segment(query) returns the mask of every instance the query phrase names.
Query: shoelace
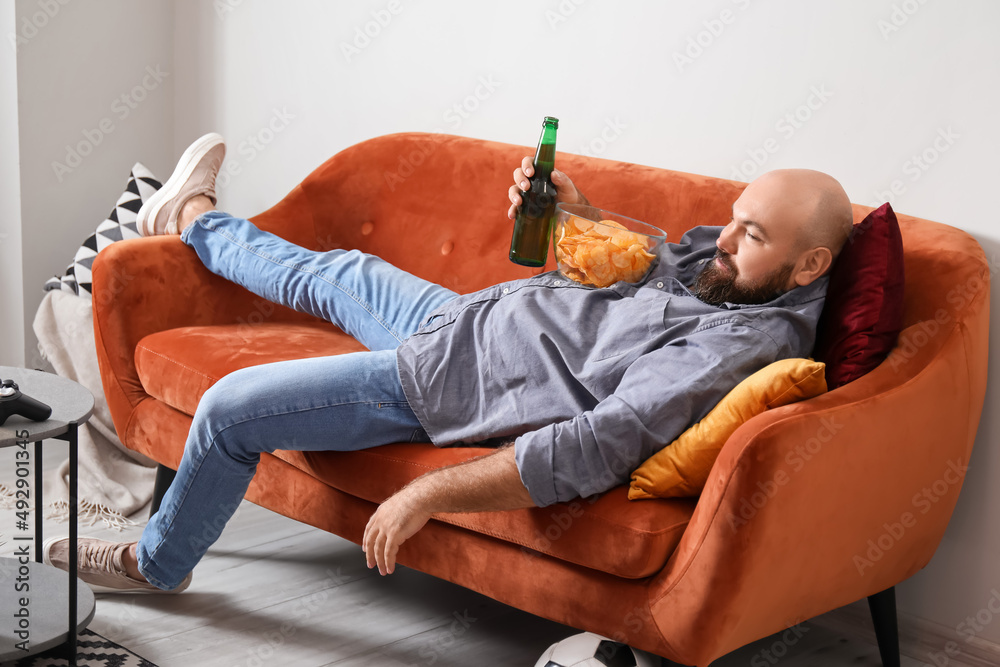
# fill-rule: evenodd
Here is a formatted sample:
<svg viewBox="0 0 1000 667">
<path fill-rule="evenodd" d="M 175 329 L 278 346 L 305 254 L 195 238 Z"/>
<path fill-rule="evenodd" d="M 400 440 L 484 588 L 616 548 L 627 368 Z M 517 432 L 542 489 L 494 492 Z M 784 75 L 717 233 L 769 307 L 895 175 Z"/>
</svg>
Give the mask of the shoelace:
<svg viewBox="0 0 1000 667">
<path fill-rule="evenodd" d="M 78 567 L 81 569 L 88 569 L 117 574 L 126 574 L 124 568 L 120 569 L 115 565 L 114 558 L 114 554 L 122 545 L 111 543 L 98 546 L 89 545 L 78 551 Z"/>
</svg>

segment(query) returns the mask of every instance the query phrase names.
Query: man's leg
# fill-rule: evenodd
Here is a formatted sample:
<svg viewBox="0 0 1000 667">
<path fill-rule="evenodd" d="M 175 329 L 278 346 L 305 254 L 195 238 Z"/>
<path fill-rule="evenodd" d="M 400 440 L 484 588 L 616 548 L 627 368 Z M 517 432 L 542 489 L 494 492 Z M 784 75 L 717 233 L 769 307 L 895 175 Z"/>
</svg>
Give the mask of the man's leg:
<svg viewBox="0 0 1000 667">
<path fill-rule="evenodd" d="M 205 553 L 239 505 L 256 470 L 261 453 L 280 449 L 305 451 L 326 450 L 355 450 L 395 442 L 421 440 L 426 437 L 404 396 L 398 378 L 393 350 L 288 361 L 241 369 L 223 378 L 204 395 L 195 416 L 178 472 L 159 509 L 147 525 L 138 544 L 139 569 L 147 580 L 166 590 L 177 586 Z"/>
<path fill-rule="evenodd" d="M 185 150 L 171 176 L 137 213 L 137 227 L 142 235 L 181 233 L 181 239 L 192 247 L 210 270 L 231 280 L 270 300 L 332 321 L 372 350 L 391 349 L 415 330 L 428 313 L 455 296 L 454 292 L 415 277 L 374 257 L 355 251 L 314 252 L 262 231 L 247 221 L 216 211 L 215 181 L 225 154 L 225 146 L 221 135 L 210 133 L 198 139 Z"/>
<path fill-rule="evenodd" d="M 271 363 L 241 369 L 222 378 L 203 395 L 195 415 L 176 476 L 160 506 L 143 531 L 138 545 L 82 538 L 80 542 L 80 578 L 102 591 L 183 590 L 190 579 L 190 572 L 217 538 L 239 505 L 255 473 L 261 454 L 279 449 L 306 451 L 351 451 L 395 442 L 422 441 L 427 437 L 408 404 L 399 382 L 393 349 Z M 47 560 L 60 567 L 66 559 L 68 540 L 62 539 L 45 552 Z"/>
<path fill-rule="evenodd" d="M 414 276 L 374 256 L 355 250 L 311 251 L 258 228 L 248 221 L 217 211 L 208 211 L 182 229 L 180 239 L 193 248 L 208 269 L 269 300 L 332 322 L 371 350 L 393 349 L 415 331 L 430 312 L 457 295 L 452 291 Z"/>
</svg>

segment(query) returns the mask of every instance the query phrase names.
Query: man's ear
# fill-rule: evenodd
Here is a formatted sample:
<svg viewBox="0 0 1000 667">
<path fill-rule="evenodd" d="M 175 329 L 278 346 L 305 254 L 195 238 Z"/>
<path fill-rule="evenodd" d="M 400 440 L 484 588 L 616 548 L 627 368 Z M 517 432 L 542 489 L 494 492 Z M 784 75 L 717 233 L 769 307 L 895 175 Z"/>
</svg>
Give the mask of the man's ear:
<svg viewBox="0 0 1000 667">
<path fill-rule="evenodd" d="M 833 257 L 831 249 L 820 246 L 811 249 L 803 253 L 797 261 L 791 278 L 797 286 L 804 286 L 809 284 L 826 273 L 832 265 Z"/>
</svg>

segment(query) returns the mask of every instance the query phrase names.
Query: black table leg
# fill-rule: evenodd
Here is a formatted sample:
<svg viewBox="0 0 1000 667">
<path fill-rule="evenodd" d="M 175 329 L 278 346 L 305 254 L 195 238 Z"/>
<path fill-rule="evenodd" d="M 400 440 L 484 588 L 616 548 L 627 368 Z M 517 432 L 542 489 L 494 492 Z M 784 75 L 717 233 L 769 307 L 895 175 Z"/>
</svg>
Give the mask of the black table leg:
<svg viewBox="0 0 1000 667">
<path fill-rule="evenodd" d="M 36 441 L 34 444 L 34 492 L 35 512 L 35 562 L 42 563 L 43 525 L 43 507 L 42 488 L 43 484 L 42 477 L 42 441 Z"/>
<path fill-rule="evenodd" d="M 69 631 L 66 646 L 67 658 L 71 667 L 76 667 L 77 641 L 77 593 L 78 497 L 78 464 L 77 437 L 78 426 L 76 422 L 70 422 L 66 436 L 69 446 L 69 540 L 70 544 L 69 575 Z"/>
</svg>

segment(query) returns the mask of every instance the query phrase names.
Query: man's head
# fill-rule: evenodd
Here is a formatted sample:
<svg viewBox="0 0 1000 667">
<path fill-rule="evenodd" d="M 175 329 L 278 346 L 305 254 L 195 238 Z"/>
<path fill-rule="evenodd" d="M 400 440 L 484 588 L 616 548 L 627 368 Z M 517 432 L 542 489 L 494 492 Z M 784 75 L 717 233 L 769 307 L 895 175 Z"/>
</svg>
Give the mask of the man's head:
<svg viewBox="0 0 1000 667">
<path fill-rule="evenodd" d="M 846 192 L 835 178 L 821 172 L 803 169 L 783 169 L 765 173 L 747 186 L 732 208 L 732 219 L 718 238 L 716 256 L 701 272 L 693 288 L 694 293 L 702 300 L 715 305 L 726 302 L 741 303 L 764 303 L 793 288 L 810 284 L 828 271 L 850 233 L 853 222 L 852 208 Z"/>
</svg>

